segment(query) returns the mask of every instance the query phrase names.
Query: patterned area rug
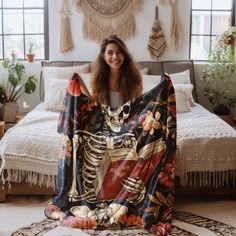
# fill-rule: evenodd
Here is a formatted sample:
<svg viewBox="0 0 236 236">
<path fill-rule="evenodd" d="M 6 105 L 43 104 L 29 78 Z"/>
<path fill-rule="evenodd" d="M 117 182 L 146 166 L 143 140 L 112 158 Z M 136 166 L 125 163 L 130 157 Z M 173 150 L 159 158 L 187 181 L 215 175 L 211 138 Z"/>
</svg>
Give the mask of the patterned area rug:
<svg viewBox="0 0 236 236">
<path fill-rule="evenodd" d="M 236 236 L 236 228 L 218 221 L 213 220 L 208 218 L 190 213 L 179 211 L 174 211 L 174 222 L 172 231 L 170 236 L 194 236 L 201 235 L 201 236 L 205 235 L 228 236 Z M 75 229 L 71 230 L 71 234 L 68 230 L 69 234 L 64 234 L 60 229 L 61 234 L 60 235 L 55 231 L 56 235 L 52 232 L 58 227 L 60 227 L 58 222 L 52 220 L 46 219 L 40 222 L 31 224 L 30 226 L 19 229 L 10 236 L 35 236 L 33 235 L 41 236 L 46 235 L 69 236 L 74 236 Z M 97 230 L 83 230 L 87 235 L 98 236 L 138 236 L 153 235 L 142 229 L 133 228 L 128 230 L 117 230 L 113 231 L 109 230 L 105 230 L 101 231 Z M 188 224 L 190 227 L 186 227 L 192 231 L 191 232 L 187 230 L 182 227 L 183 224 Z M 191 226 L 198 227 L 198 234 L 191 229 Z"/>
</svg>

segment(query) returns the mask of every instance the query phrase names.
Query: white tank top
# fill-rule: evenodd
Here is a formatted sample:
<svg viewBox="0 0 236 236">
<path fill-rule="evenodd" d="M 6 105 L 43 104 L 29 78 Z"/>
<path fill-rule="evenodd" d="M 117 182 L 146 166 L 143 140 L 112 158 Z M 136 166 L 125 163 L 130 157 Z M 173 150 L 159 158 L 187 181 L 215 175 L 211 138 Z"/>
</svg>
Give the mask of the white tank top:
<svg viewBox="0 0 236 236">
<path fill-rule="evenodd" d="M 123 105 L 122 101 L 120 97 L 120 93 L 115 91 L 110 90 L 110 97 L 111 103 L 111 107 L 118 107 Z"/>
</svg>

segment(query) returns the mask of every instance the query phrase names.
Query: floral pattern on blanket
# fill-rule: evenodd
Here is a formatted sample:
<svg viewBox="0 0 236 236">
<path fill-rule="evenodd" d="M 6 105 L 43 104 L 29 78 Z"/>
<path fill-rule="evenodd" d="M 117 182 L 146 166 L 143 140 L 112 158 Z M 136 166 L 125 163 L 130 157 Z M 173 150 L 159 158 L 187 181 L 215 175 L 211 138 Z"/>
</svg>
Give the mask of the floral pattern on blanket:
<svg viewBox="0 0 236 236">
<path fill-rule="evenodd" d="M 173 204 L 174 173 L 176 142 L 176 119 L 175 96 L 173 86 L 169 77 L 163 73 L 161 82 L 151 90 L 117 108 L 112 108 L 101 103 L 96 102 L 83 93 L 79 81 L 79 74 L 74 74 L 68 85 L 64 105 L 64 109 L 60 114 L 58 130 L 62 137 L 58 175 L 58 193 L 51 203 L 45 210 L 45 215 L 51 219 L 62 219 L 61 225 L 85 229 L 118 229 L 136 226 L 147 229 L 157 235 L 166 235 L 171 227 Z"/>
</svg>

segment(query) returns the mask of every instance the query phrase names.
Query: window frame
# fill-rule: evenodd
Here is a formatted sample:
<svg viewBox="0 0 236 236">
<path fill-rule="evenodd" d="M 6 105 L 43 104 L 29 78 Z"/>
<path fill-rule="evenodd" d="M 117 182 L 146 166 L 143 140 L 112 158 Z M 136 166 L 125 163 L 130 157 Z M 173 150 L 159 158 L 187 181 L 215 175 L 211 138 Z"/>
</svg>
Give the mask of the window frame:
<svg viewBox="0 0 236 236">
<path fill-rule="evenodd" d="M 213 9 L 212 6 L 213 5 L 212 2 L 214 0 L 211 0 L 211 8 L 209 9 L 193 9 L 192 6 L 192 0 L 191 0 L 190 7 L 190 29 L 189 48 L 189 59 L 191 59 L 195 61 L 204 62 L 205 62 L 209 59 L 197 59 L 191 58 L 191 51 L 192 37 L 195 36 L 206 36 L 210 37 L 210 41 L 209 52 L 211 52 L 212 48 L 212 37 L 216 37 L 218 35 L 212 34 L 212 24 L 213 12 L 231 12 L 231 26 L 235 26 L 236 24 L 235 13 L 236 15 L 236 7 L 235 0 L 232 0 L 232 8 L 231 10 L 227 10 Z M 192 34 L 192 24 L 193 12 L 196 11 L 203 11 L 210 12 L 210 34 Z"/>
<path fill-rule="evenodd" d="M 25 9 L 35 10 L 39 9 L 43 9 L 44 19 L 44 33 L 42 34 L 31 34 L 34 35 L 44 35 L 44 58 L 38 58 L 34 60 L 48 60 L 49 58 L 49 35 L 48 8 L 48 0 L 43 0 L 43 7 L 24 7 L 24 0 L 23 1 L 23 7 L 11 7 L 11 8 L 3 6 L 3 0 L 0 0 L 1 1 L 1 5 L 0 10 L 2 14 L 1 18 L 2 22 L 1 21 L 2 28 L 2 32 L 0 32 L 0 37 L 2 37 L 2 43 L 1 41 L 2 51 L 2 55 L 0 55 L 0 60 L 3 60 L 6 56 L 6 49 L 4 48 L 5 44 L 4 40 L 4 36 L 9 35 L 18 35 L 22 36 L 23 34 L 23 42 L 24 58 L 19 58 L 19 60 L 26 60 L 26 55 L 25 40 L 25 36 L 28 35 L 32 35 L 27 33 L 25 33 L 25 21 L 24 23 L 25 15 Z M 6 10 L 4 9 L 23 10 L 22 17 L 23 15 L 23 33 L 21 34 L 6 34 L 4 33 L 3 10 Z"/>
</svg>

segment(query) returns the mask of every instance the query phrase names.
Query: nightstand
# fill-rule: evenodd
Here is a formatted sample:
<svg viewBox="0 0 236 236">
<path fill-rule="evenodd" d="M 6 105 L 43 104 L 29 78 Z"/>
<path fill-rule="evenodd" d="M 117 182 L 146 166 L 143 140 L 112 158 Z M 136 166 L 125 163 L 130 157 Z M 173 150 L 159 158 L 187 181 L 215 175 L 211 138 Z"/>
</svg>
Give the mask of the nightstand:
<svg viewBox="0 0 236 236">
<path fill-rule="evenodd" d="M 232 127 L 235 129 L 236 129 L 236 115 L 233 120 L 234 120 L 233 123 Z"/>
<path fill-rule="evenodd" d="M 0 139 L 4 136 L 5 130 L 5 121 L 0 121 Z"/>
<path fill-rule="evenodd" d="M 233 115 L 218 115 L 218 117 L 219 117 L 227 123 L 232 126 L 234 125 L 234 119 Z"/>
<path fill-rule="evenodd" d="M 14 122 L 10 122 L 9 124 L 9 122 L 5 123 L 5 131 L 6 131 L 10 128 L 14 127 L 18 122 L 24 118 L 27 113 L 19 113 L 21 114 L 17 114 L 16 117 L 15 121 Z"/>
</svg>

